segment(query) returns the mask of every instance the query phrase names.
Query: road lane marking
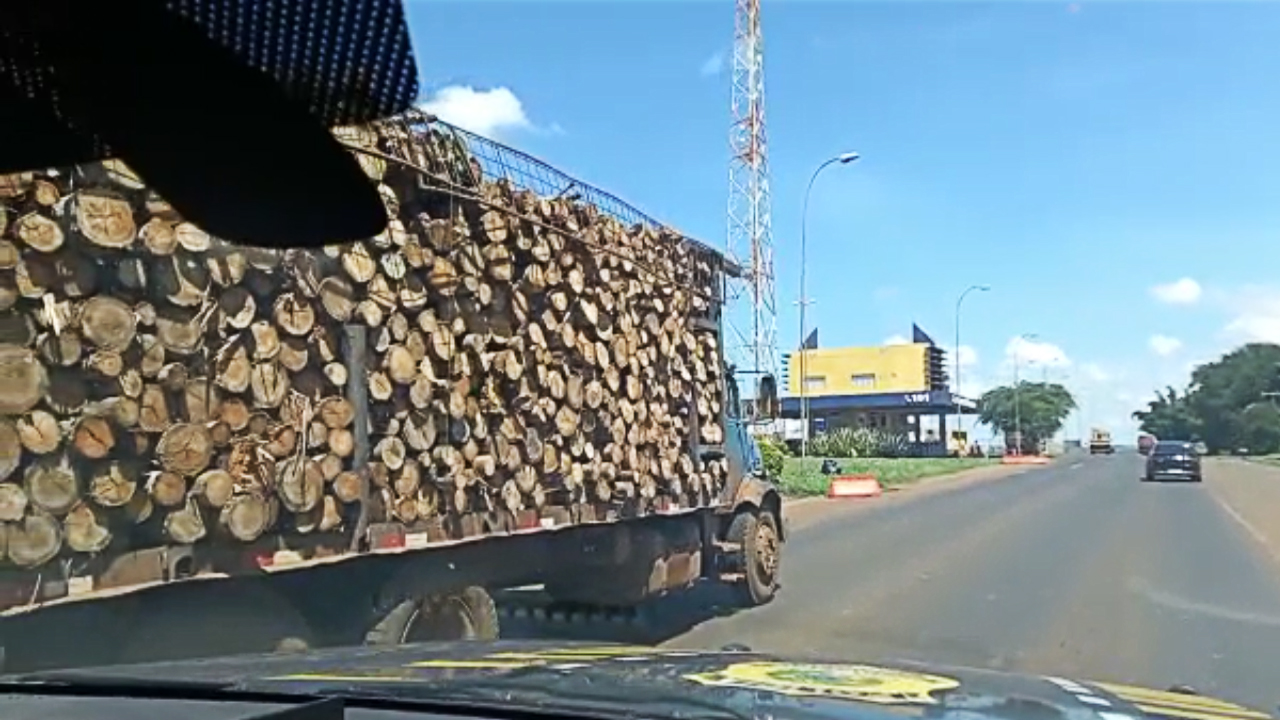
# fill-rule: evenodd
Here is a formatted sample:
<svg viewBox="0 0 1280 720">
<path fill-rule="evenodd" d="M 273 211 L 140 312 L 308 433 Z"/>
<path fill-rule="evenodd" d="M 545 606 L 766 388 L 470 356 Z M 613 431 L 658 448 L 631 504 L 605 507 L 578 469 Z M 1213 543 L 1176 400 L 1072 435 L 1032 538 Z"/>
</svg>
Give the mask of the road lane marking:
<svg viewBox="0 0 1280 720">
<path fill-rule="evenodd" d="M 1140 594 L 1151 602 L 1184 613 L 1192 613 L 1219 620 L 1273 627 L 1280 627 L 1280 616 L 1252 612 L 1199 602 L 1154 588 L 1143 578 L 1131 578 L 1127 584 L 1130 591 Z"/>
<path fill-rule="evenodd" d="M 1077 462 L 1071 465 L 1067 468 L 1073 470 L 1078 469 L 1083 466 L 1083 462 Z"/>
<path fill-rule="evenodd" d="M 1268 537 L 1248 521 L 1237 511 L 1226 502 L 1211 491 L 1210 496 L 1227 514 L 1233 520 L 1251 536 L 1274 561 L 1280 562 L 1280 556 L 1273 547 Z"/>
</svg>

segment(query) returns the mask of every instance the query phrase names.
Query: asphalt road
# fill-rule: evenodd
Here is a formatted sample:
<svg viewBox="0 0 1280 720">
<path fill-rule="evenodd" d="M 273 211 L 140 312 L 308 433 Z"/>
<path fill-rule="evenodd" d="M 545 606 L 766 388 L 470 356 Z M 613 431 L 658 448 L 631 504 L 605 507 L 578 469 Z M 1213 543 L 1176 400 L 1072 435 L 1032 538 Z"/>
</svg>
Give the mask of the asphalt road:
<svg viewBox="0 0 1280 720">
<path fill-rule="evenodd" d="M 1066 459 L 1051 467 L 896 501 L 843 508 L 795 531 L 785 551 L 782 592 L 772 605 L 704 621 L 665 642 L 676 647 L 714 647 L 741 642 L 755 649 L 865 660 L 903 658 L 1163 687 L 1183 683 L 1206 693 L 1272 710 L 1280 700 L 1280 564 L 1248 521 L 1250 497 L 1246 491 L 1218 492 L 1240 469 L 1235 464 L 1211 465 L 1204 485 L 1140 483 L 1141 456 L 1127 453 L 1109 457 Z"/>
</svg>

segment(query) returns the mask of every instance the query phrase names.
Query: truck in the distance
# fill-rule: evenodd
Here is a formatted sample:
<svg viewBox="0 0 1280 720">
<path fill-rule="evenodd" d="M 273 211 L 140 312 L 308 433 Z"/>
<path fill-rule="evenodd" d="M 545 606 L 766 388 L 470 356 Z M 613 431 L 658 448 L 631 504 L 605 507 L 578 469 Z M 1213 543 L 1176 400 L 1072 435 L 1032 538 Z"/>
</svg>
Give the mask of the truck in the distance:
<svg viewBox="0 0 1280 720">
<path fill-rule="evenodd" d="M 1157 439 L 1153 434 L 1144 432 L 1139 434 L 1137 441 L 1137 445 L 1138 451 L 1141 455 L 1145 456 L 1150 454 L 1152 448 L 1156 445 Z"/>
<path fill-rule="evenodd" d="M 13 219 L 0 248 L 0 635 L 6 671 L 310 647 L 500 635 L 494 591 L 539 584 L 553 603 L 622 609 L 701 580 L 730 583 L 750 605 L 768 602 L 776 591 L 783 532 L 780 497 L 740 414 L 744 404 L 723 355 L 722 305 L 732 264 L 717 252 L 659 225 L 626 204 L 508 148 L 415 113 L 372 126 L 337 131 L 384 197 L 392 222 L 379 237 L 319 251 L 274 251 L 231 246 L 185 222 L 124 165 L 112 162 L 8 177 L 0 186 L 1 219 Z M 777 407 L 768 396 L 752 407 Z"/>
<path fill-rule="evenodd" d="M 1109 431 L 1101 428 L 1091 428 L 1089 447 L 1090 454 L 1114 454 L 1114 447 L 1112 443 L 1111 435 Z"/>
</svg>

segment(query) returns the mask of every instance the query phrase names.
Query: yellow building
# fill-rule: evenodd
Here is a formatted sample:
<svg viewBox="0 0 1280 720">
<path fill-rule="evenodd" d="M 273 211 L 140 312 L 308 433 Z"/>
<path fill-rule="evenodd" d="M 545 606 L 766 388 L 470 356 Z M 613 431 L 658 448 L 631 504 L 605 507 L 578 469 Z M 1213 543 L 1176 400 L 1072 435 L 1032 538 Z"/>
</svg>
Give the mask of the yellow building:
<svg viewBox="0 0 1280 720">
<path fill-rule="evenodd" d="M 787 393 L 796 396 L 801 395 L 801 373 L 805 379 L 803 394 L 812 397 L 839 395 L 866 395 L 884 393 L 919 393 L 932 389 L 929 377 L 931 351 L 942 352 L 924 342 L 886 346 L 813 349 L 790 354 L 787 359 Z"/>
<path fill-rule="evenodd" d="M 923 454 L 945 454 L 946 416 L 958 412 L 973 413 L 976 405 L 973 401 L 953 395 L 949 388 L 945 354 L 926 333 L 913 325 L 913 342 L 880 346 L 835 348 L 816 348 L 816 332 L 806 349 L 791 353 L 784 357 L 783 386 L 787 394 L 782 400 L 782 415 L 787 418 L 800 418 L 802 403 L 807 403 L 810 434 L 841 426 L 866 426 L 882 428 L 906 434 L 911 441 L 921 444 Z M 938 417 L 936 434 L 925 436 L 920 432 L 921 418 Z"/>
</svg>

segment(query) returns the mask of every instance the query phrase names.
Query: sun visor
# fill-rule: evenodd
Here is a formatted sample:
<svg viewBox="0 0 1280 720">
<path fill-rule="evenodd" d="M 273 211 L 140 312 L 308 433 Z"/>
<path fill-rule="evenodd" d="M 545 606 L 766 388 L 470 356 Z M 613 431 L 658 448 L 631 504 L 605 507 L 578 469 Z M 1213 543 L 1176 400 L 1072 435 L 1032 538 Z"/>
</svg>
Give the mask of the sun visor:
<svg viewBox="0 0 1280 720">
<path fill-rule="evenodd" d="M 0 134 L 0 173 L 73 165 L 117 156 L 189 220 L 231 242 L 278 247 L 309 247 L 373 236 L 385 229 L 387 217 L 375 189 L 351 155 L 331 136 L 328 127 L 366 123 L 410 108 L 417 94 L 416 70 L 400 0 L 134 0 L 125 2 L 46 1 L 26 4 L 0 34 Z"/>
</svg>

